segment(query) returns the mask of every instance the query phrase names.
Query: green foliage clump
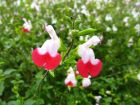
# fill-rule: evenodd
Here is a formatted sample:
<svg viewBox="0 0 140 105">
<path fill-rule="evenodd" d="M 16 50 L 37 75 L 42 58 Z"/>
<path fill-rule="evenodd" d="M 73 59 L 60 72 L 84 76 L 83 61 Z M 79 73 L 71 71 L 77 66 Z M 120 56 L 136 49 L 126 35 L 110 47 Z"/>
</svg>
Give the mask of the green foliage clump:
<svg viewBox="0 0 140 105">
<path fill-rule="evenodd" d="M 139 0 L 132 0 L 129 4 L 125 3 L 125 0 L 108 0 L 112 2 L 105 3 L 103 0 L 96 2 L 96 0 L 70 0 L 50 2 L 42 2 L 38 0 L 38 4 L 40 5 L 40 11 L 38 12 L 34 9 L 31 8 L 32 1 L 28 0 L 24 0 L 19 2 L 11 0 L 1 0 L 0 3 L 0 73 L 0 105 L 92 105 L 96 103 L 96 96 L 101 96 L 100 105 L 140 105 L 140 82 L 137 78 L 137 76 L 140 72 L 140 29 L 136 29 L 140 24 L 140 14 L 139 7 L 135 5 Z M 71 65 L 76 70 L 75 64 L 78 58 L 76 50 L 78 45 L 84 43 L 86 38 L 93 36 L 94 35 L 103 35 L 103 41 L 100 45 L 93 48 L 95 52 L 96 57 L 102 60 L 103 64 L 103 69 L 99 77 L 92 79 L 92 85 L 87 88 L 82 88 L 80 82 L 77 87 L 69 89 L 64 85 L 64 80 L 66 76 L 66 72 Z M 40 82 L 42 79 L 45 72 L 42 68 L 39 68 L 34 65 L 31 59 L 31 53 L 33 49 L 40 46 L 50 36 L 44 31 L 43 26 L 46 22 L 54 27 L 58 35 L 61 39 L 62 44 L 59 50 L 63 58 L 65 57 L 65 59 L 59 67 L 52 73 L 48 74 L 44 80 Z M 22 18 L 23 17 L 31 21 L 33 27 L 29 33 L 25 33 L 21 31 L 23 23 Z M 108 21 L 105 19 L 107 14 L 111 14 L 112 20 Z M 69 48 L 71 42 L 73 43 L 72 47 L 69 52 L 66 56 L 65 55 Z M 125 17 L 129 17 L 128 22 L 125 23 L 123 20 Z M 79 39 L 83 38 L 83 40 Z"/>
</svg>

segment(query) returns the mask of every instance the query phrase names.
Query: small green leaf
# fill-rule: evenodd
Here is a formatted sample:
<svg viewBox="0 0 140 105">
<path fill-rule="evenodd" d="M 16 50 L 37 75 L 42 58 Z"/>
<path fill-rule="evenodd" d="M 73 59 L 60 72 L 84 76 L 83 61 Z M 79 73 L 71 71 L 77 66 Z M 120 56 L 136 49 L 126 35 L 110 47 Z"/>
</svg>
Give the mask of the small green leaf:
<svg viewBox="0 0 140 105">
<path fill-rule="evenodd" d="M 25 105 L 33 105 L 35 102 L 35 100 L 29 99 L 25 101 Z"/>
<path fill-rule="evenodd" d="M 74 58 L 75 60 L 75 56 L 72 56 L 68 58 L 62 63 L 65 64 L 74 64 L 75 62 Z"/>
<path fill-rule="evenodd" d="M 4 75 L 9 75 L 17 70 L 15 69 L 7 69 L 4 73 Z"/>
<path fill-rule="evenodd" d="M 78 19 L 75 21 L 75 25 L 77 25 L 81 23 L 81 21 L 82 20 Z"/>
<path fill-rule="evenodd" d="M 50 75 L 53 77 L 55 77 L 54 71 L 49 71 Z"/>
<path fill-rule="evenodd" d="M 68 20 L 66 21 L 71 22 L 71 18 L 68 16 L 64 16 L 65 20 Z"/>
<path fill-rule="evenodd" d="M 72 30 L 71 32 L 73 36 L 77 36 L 79 32 L 79 30 L 74 30 L 76 29 Z"/>
<path fill-rule="evenodd" d="M 81 22 L 80 18 L 79 20 L 78 18 L 75 22 L 75 28 L 79 28 L 78 27 Z"/>
<path fill-rule="evenodd" d="M 6 104 L 9 105 L 16 105 L 17 103 L 17 101 L 13 100 L 15 101 L 10 101 Z"/>
<path fill-rule="evenodd" d="M 2 65 L 6 62 L 0 62 L 0 65 Z"/>
<path fill-rule="evenodd" d="M 82 80 L 84 78 L 79 75 L 77 75 L 76 79 L 78 80 Z"/>
<path fill-rule="evenodd" d="M 4 86 L 4 81 L 1 81 L 0 84 L 0 96 L 1 96 L 3 92 L 5 87 Z"/>
<path fill-rule="evenodd" d="M 68 85 L 68 90 L 71 91 L 71 87 L 69 86 Z"/>
<path fill-rule="evenodd" d="M 89 29 L 85 29 L 85 30 L 79 32 L 78 35 L 80 36 L 83 35 L 81 36 L 86 35 L 93 34 L 96 30 L 97 29 L 90 28 Z"/>
<path fill-rule="evenodd" d="M 61 48 L 60 46 L 59 51 L 66 51 L 67 49 L 67 48 L 61 39 L 60 38 Z"/>
</svg>

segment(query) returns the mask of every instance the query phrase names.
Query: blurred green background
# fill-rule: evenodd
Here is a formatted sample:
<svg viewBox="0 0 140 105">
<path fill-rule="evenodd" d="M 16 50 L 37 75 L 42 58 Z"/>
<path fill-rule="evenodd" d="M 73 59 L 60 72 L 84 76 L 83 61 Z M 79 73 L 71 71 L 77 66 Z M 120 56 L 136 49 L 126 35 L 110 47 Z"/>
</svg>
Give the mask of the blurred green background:
<svg viewBox="0 0 140 105">
<path fill-rule="evenodd" d="M 96 105 L 140 105 L 140 0 L 68 0 L 0 0 L 0 105 Z M 92 79 L 92 85 L 87 88 L 81 88 L 81 80 L 79 80 L 77 87 L 69 89 L 65 86 L 64 81 L 68 69 L 71 65 L 76 71 L 76 60 L 79 58 L 76 51 L 76 47 L 84 42 L 93 35 L 98 35 L 103 37 L 103 43 L 93 48 L 97 58 L 101 59 L 103 63 L 103 69 L 99 77 Z M 58 35 L 61 39 L 62 45 L 59 51 L 63 57 L 67 51 L 72 39 L 74 39 L 73 47 L 65 60 L 54 72 L 55 77 L 51 74 L 48 74 L 46 78 L 40 83 L 42 79 L 45 72 L 42 68 L 39 68 L 34 65 L 31 59 L 31 53 L 34 48 L 40 47 L 49 36 L 44 30 L 43 25 L 46 23 L 53 25 Z M 21 31 L 24 21 L 22 19 L 23 17 L 32 22 L 32 29 L 28 34 Z M 84 30 L 90 28 L 98 30 L 93 34 L 84 35 L 80 36 L 76 35 L 76 32 Z M 100 102 L 97 102 L 97 96 L 101 96 Z M 40 84 L 40 91 L 37 91 L 39 84 Z"/>
</svg>

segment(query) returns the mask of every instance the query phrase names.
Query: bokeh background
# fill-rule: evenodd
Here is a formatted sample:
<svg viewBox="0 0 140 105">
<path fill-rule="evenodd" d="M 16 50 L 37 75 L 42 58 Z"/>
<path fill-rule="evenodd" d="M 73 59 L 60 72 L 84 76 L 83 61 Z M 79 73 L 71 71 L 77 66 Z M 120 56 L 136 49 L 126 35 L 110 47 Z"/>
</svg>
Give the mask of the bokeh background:
<svg viewBox="0 0 140 105">
<path fill-rule="evenodd" d="M 96 105 L 140 105 L 140 0 L 0 0 L 0 105 Z M 70 89 L 65 86 L 64 81 L 66 77 L 67 71 L 70 66 L 76 71 L 76 60 L 79 58 L 76 51 L 76 47 L 84 42 L 94 35 L 102 36 L 103 40 L 101 44 L 95 47 L 93 47 L 96 57 L 102 60 L 103 64 L 103 68 L 99 77 L 92 79 L 92 85 L 87 88 L 82 88 L 80 79 L 76 87 Z M 72 39 L 74 39 L 73 46 L 65 61 L 52 73 L 49 73 L 42 82 L 41 81 L 45 72 L 42 68 L 39 68 L 34 65 L 31 59 L 31 53 L 34 48 L 40 47 L 49 36 L 44 30 L 43 25 L 46 23 L 53 25 L 58 35 L 61 39 L 62 45 L 59 51 L 63 57 L 68 49 Z M 32 27 L 31 31 L 28 34 L 22 31 L 24 21 L 21 19 L 24 18 L 31 21 Z M 88 28 L 92 28 L 98 30 L 92 34 L 77 36 L 74 32 L 85 30 Z M 40 90 L 38 91 L 39 83 L 40 85 Z"/>
</svg>

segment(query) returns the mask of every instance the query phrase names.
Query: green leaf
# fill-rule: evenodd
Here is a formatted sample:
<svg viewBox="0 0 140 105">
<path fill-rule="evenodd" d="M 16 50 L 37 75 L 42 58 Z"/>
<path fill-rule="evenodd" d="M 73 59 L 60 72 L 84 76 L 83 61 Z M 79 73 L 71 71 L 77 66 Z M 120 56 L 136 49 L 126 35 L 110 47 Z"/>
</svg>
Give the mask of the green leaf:
<svg viewBox="0 0 140 105">
<path fill-rule="evenodd" d="M 71 87 L 70 86 L 67 87 L 69 92 L 70 90 L 71 92 Z"/>
<path fill-rule="evenodd" d="M 33 105 L 35 102 L 35 100 L 29 99 L 27 100 L 26 100 L 24 104 L 27 105 Z"/>
<path fill-rule="evenodd" d="M 10 101 L 6 104 L 9 105 L 17 105 L 17 101 L 13 100 L 15 101 Z"/>
<path fill-rule="evenodd" d="M 80 18 L 79 20 L 78 18 L 75 22 L 75 25 L 78 26 L 81 22 Z"/>
<path fill-rule="evenodd" d="M 17 70 L 13 69 L 7 69 L 4 73 L 4 75 L 9 75 Z"/>
<path fill-rule="evenodd" d="M 77 36 L 79 32 L 80 31 L 75 29 L 71 31 L 71 32 L 73 36 Z"/>
<path fill-rule="evenodd" d="M 96 29 L 90 28 L 88 29 L 83 30 L 79 32 L 78 31 L 78 36 L 82 36 L 92 34 L 96 31 Z"/>
<path fill-rule="evenodd" d="M 0 65 L 2 65 L 6 62 L 0 62 Z"/>
<path fill-rule="evenodd" d="M 53 77 L 55 77 L 54 71 L 49 71 L 50 75 Z"/>
<path fill-rule="evenodd" d="M 59 51 L 66 51 L 67 49 L 67 48 L 63 42 L 61 38 L 60 40 L 61 44 L 61 48 L 60 46 Z"/>
<path fill-rule="evenodd" d="M 1 96 L 4 90 L 4 81 L 0 81 L 0 96 Z"/>
<path fill-rule="evenodd" d="M 36 105 L 44 105 L 44 100 L 42 99 L 37 99 L 35 103 L 33 104 Z"/>
<path fill-rule="evenodd" d="M 71 23 L 71 18 L 68 16 L 64 16 L 64 18 L 67 22 Z"/>
<path fill-rule="evenodd" d="M 72 56 L 68 58 L 62 63 L 65 64 L 72 64 L 73 63 L 74 64 L 75 63 L 74 58 L 75 60 L 75 56 Z"/>
</svg>

